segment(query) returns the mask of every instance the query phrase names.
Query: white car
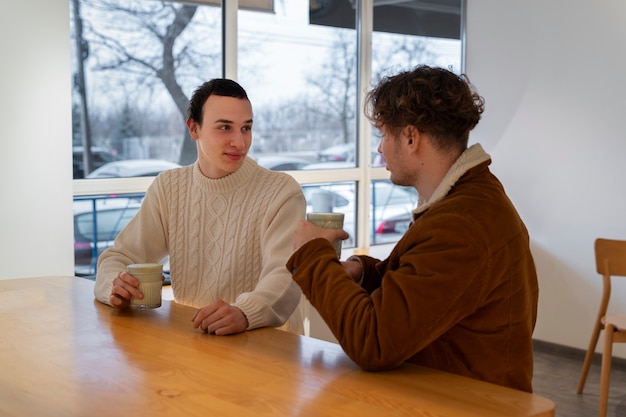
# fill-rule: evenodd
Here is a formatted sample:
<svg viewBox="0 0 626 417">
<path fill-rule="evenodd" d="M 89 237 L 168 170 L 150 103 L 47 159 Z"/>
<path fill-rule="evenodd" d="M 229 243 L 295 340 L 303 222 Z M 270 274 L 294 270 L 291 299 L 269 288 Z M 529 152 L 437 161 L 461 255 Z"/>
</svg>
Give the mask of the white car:
<svg viewBox="0 0 626 417">
<path fill-rule="evenodd" d="M 270 170 L 279 171 L 300 170 L 310 164 L 310 162 L 306 160 L 301 158 L 282 156 L 253 156 L 253 157 L 259 165 L 266 168 Z"/>
<path fill-rule="evenodd" d="M 377 244 L 395 242 L 405 233 L 412 219 L 412 212 L 417 206 L 417 194 L 414 188 L 396 186 L 388 181 L 373 181 L 372 186 L 372 205 L 374 209 L 370 209 L 369 225 L 371 225 L 370 234 L 371 244 Z M 307 212 L 337 212 L 344 213 L 344 230 L 350 234 L 350 238 L 343 243 L 345 247 L 355 246 L 355 215 L 356 211 L 355 200 L 356 191 L 354 183 L 350 182 L 345 183 L 307 184 L 302 186 L 303 192 L 307 201 Z"/>
<path fill-rule="evenodd" d="M 88 174 L 85 178 L 110 178 L 131 177 L 154 176 L 165 170 L 180 167 L 180 165 L 176 163 L 164 160 L 154 159 L 132 159 L 130 160 L 123 160 L 111 162 L 104 165 Z"/>
</svg>

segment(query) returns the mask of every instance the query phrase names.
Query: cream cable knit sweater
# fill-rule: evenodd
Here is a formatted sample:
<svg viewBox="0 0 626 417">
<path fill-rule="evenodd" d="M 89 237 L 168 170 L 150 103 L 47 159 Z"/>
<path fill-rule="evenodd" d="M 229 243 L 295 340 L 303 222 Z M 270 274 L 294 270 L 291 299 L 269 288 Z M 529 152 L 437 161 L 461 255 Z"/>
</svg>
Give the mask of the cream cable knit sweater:
<svg viewBox="0 0 626 417">
<path fill-rule="evenodd" d="M 286 262 L 292 252 L 292 234 L 298 220 L 305 218 L 306 203 L 299 184 L 288 174 L 266 170 L 248 157 L 243 165 L 234 173 L 221 179 L 210 179 L 203 176 L 197 164 L 166 171 L 157 177 L 148 190 L 139 212 L 118 236 L 113 247 L 105 251 L 99 258 L 95 290 L 97 300 L 108 304 L 114 277 L 130 263 L 158 262 L 169 254 L 170 260 L 172 289 L 176 302 L 200 309 L 220 298 L 241 309 L 247 317 L 250 329 L 267 326 L 278 327 L 290 319 L 286 329 L 302 333 L 302 321 L 298 307 L 301 296 L 300 290 L 285 267 Z"/>
</svg>

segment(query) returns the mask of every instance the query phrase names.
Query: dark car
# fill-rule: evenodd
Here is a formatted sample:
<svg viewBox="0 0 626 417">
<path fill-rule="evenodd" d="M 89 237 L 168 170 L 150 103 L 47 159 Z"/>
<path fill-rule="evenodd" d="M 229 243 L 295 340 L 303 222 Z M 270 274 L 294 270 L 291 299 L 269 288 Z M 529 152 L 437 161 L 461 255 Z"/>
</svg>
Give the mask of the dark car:
<svg viewBox="0 0 626 417">
<path fill-rule="evenodd" d="M 110 162 L 117 161 L 119 158 L 112 152 L 106 148 L 98 147 L 92 147 L 91 151 L 93 163 L 92 171 Z M 84 163 L 84 147 L 80 146 L 75 146 L 73 149 L 73 179 L 80 179 L 85 178 Z"/>
</svg>

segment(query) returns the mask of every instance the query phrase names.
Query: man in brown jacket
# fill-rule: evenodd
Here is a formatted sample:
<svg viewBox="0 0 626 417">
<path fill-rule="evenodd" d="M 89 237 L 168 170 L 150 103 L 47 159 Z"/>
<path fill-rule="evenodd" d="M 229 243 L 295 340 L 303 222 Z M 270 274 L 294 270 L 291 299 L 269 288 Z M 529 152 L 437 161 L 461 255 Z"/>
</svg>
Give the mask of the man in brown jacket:
<svg viewBox="0 0 626 417">
<path fill-rule="evenodd" d="M 378 149 L 384 156 L 393 184 L 416 187 L 420 198 L 410 228 L 383 262 L 367 256 L 350 257 L 346 262 L 339 262 L 330 241 L 347 238 L 345 231 L 322 229 L 302 220 L 294 233 L 294 253 L 286 265 L 303 292 L 325 321 L 345 351 L 358 365 L 367 370 L 386 370 L 399 366 L 405 361 L 531 392 L 533 364 L 532 335 L 536 319 L 538 292 L 536 272 L 530 249 L 528 232 L 498 179 L 489 170 L 491 159 L 478 143 L 468 148 L 469 133 L 479 121 L 484 108 L 484 100 L 475 92 L 467 79 L 444 69 L 421 66 L 385 79 L 368 94 L 366 115 L 383 135 Z"/>
</svg>

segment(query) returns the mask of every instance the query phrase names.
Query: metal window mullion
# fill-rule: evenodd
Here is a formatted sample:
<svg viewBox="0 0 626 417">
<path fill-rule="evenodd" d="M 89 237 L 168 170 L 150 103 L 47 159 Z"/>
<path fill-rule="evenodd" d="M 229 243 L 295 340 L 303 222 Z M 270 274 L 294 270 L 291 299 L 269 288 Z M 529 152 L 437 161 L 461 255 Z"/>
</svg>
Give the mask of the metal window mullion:
<svg viewBox="0 0 626 417">
<path fill-rule="evenodd" d="M 235 80 L 237 80 L 238 68 L 237 58 L 238 48 L 237 38 L 238 34 L 237 24 L 238 0 L 222 0 L 222 50 L 223 54 L 222 59 L 222 67 L 223 77 Z"/>
<path fill-rule="evenodd" d="M 461 65 L 460 72 L 461 74 L 465 73 L 466 53 L 466 30 L 467 8 L 467 4 L 466 0 L 461 0 L 461 16 L 460 20 L 461 24 L 460 32 L 461 36 L 460 35 L 461 45 Z"/>
<path fill-rule="evenodd" d="M 371 137 L 372 133 L 369 121 L 364 117 L 363 110 L 365 95 L 370 86 L 371 74 L 372 48 L 373 16 L 373 0 L 359 0 L 357 4 L 357 58 L 358 62 L 357 83 L 357 136 L 360 146 L 358 146 L 361 177 L 358 182 L 357 217 L 357 246 L 354 253 L 369 253 L 370 241 L 370 220 L 371 192 Z"/>
</svg>

